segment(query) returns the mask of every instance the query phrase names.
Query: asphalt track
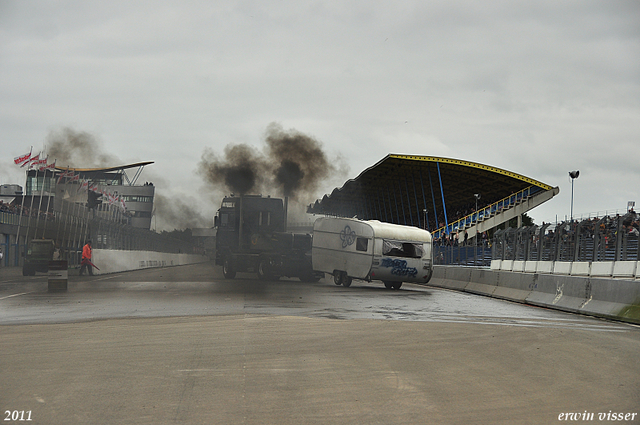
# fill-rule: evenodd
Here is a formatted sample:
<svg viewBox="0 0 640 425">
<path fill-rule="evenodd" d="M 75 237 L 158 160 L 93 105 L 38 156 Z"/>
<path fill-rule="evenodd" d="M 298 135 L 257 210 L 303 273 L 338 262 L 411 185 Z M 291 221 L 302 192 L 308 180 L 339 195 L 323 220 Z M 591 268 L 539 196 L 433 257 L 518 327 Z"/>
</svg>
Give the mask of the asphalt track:
<svg viewBox="0 0 640 425">
<path fill-rule="evenodd" d="M 352 423 L 371 424 L 543 424 L 564 422 L 565 414 L 581 414 L 581 422 L 640 423 L 640 328 L 632 325 L 579 316 L 454 291 L 406 284 L 398 291 L 385 290 L 381 283 L 354 282 L 351 288 L 337 287 L 329 279 L 310 284 L 291 280 L 264 283 L 247 274 L 227 282 L 210 263 L 90 277 L 70 276 L 67 292 L 47 292 L 47 276 L 22 277 L 17 269 L 0 269 L 0 412 L 5 423 L 28 416 L 33 424 L 334 424 Z"/>
</svg>

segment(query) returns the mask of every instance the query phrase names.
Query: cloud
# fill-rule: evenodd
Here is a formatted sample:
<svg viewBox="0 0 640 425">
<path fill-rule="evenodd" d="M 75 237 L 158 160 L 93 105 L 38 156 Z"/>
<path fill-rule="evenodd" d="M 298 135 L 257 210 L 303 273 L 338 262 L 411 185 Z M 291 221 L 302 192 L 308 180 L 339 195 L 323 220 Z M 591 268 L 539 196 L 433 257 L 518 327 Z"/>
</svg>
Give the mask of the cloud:
<svg viewBox="0 0 640 425">
<path fill-rule="evenodd" d="M 117 157 L 154 161 L 158 174 L 171 176 L 169 188 L 195 197 L 201 210 L 214 212 L 219 201 L 209 193 L 201 197 L 202 177 L 194 172 L 206 146 L 220 156 L 226 145 L 245 145 L 261 151 L 265 128 L 274 121 L 321 141 L 325 150 L 346 160 L 352 178 L 391 152 L 446 156 L 484 163 L 523 174 L 561 188 L 561 194 L 549 203 L 549 212 L 531 212 L 537 220 L 567 209 L 567 172 L 575 167 L 586 170 L 579 183 L 592 184 L 595 195 L 576 200 L 576 210 L 604 210 L 634 193 L 616 192 L 639 178 L 634 159 L 640 157 L 638 120 L 640 116 L 640 8 L 636 2 L 543 1 L 517 4 L 505 1 L 482 3 L 466 1 L 430 2 L 402 0 L 395 2 L 276 2 L 234 1 L 216 3 L 195 1 L 151 3 L 111 2 L 32 2 L 6 1 L 2 3 L 0 49 L 0 139 L 14 157 L 45 141 L 51 129 L 70 127 L 95 135 Z M 317 190 L 327 192 L 343 183 L 334 172 Z M 1 168 L 0 178 L 21 181 L 21 173 Z M 595 192 L 602 186 L 587 181 L 587 174 L 606 181 L 612 189 Z"/>
</svg>

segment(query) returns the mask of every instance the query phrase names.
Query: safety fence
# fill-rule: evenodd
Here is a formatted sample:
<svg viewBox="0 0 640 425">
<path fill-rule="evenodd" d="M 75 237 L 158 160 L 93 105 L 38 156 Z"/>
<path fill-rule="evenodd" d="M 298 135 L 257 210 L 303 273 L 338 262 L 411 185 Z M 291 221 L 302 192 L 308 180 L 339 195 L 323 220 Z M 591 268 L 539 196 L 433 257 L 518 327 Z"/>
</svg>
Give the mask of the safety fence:
<svg viewBox="0 0 640 425">
<path fill-rule="evenodd" d="M 33 239 L 52 239 L 61 258 L 67 260 L 70 267 L 79 265 L 81 257 L 82 248 L 89 239 L 94 249 L 140 251 L 148 251 L 168 253 L 201 254 L 203 249 L 190 242 L 174 238 L 145 229 L 136 228 L 130 225 L 130 219 L 116 212 L 100 211 L 87 208 L 81 204 L 64 201 L 57 201 L 62 203 L 53 212 L 43 216 L 31 216 L 1 212 L 0 217 L 0 225 L 4 226 L 0 240 L 0 249 L 3 253 L 2 266 L 21 266 L 28 242 Z"/>
<path fill-rule="evenodd" d="M 461 245 L 451 246 L 434 246 L 434 263 L 438 265 L 459 265 L 481 267 L 488 267 L 491 265 L 492 257 L 492 251 L 487 242 L 486 242 L 478 246 L 465 246 Z"/>
<path fill-rule="evenodd" d="M 557 225 L 547 224 L 540 226 L 527 226 L 516 229 L 510 228 L 496 231 L 492 237 L 492 260 L 540 261 L 580 262 L 617 261 L 628 261 L 639 260 L 639 236 L 637 215 L 633 213 L 629 213 L 622 216 L 618 215 L 587 219 L 580 221 L 566 221 Z"/>
</svg>

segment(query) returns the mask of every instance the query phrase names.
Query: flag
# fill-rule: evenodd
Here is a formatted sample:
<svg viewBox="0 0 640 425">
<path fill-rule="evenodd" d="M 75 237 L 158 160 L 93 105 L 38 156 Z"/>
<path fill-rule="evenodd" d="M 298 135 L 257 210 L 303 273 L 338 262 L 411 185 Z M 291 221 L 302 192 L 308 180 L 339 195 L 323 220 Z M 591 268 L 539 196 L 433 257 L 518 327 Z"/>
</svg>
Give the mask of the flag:
<svg viewBox="0 0 640 425">
<path fill-rule="evenodd" d="M 31 152 L 27 153 L 29 154 L 22 155 L 14 158 L 14 163 L 17 165 L 23 166 L 24 164 L 30 160 L 31 156 Z"/>
<path fill-rule="evenodd" d="M 89 180 L 85 179 L 83 179 L 80 184 L 77 190 L 77 192 L 78 192 L 82 190 L 87 190 L 89 186 Z"/>
<path fill-rule="evenodd" d="M 37 156 L 33 156 L 29 158 L 30 159 L 26 161 L 20 166 L 23 167 L 27 164 L 29 168 L 31 168 L 33 164 L 38 162 L 40 159 L 40 154 L 35 155 Z"/>
<path fill-rule="evenodd" d="M 66 171 L 61 174 L 60 175 L 57 182 L 59 184 L 63 178 L 68 178 L 73 177 L 75 173 L 72 171 L 68 169 Z"/>
<path fill-rule="evenodd" d="M 40 171 L 41 171 L 46 167 L 48 160 L 48 156 L 47 158 L 39 159 L 36 161 L 32 163 L 32 166 Z"/>
<path fill-rule="evenodd" d="M 44 170 L 53 171 L 55 170 L 55 160 L 53 163 L 49 164 L 46 165 L 40 168 L 40 170 Z"/>
</svg>

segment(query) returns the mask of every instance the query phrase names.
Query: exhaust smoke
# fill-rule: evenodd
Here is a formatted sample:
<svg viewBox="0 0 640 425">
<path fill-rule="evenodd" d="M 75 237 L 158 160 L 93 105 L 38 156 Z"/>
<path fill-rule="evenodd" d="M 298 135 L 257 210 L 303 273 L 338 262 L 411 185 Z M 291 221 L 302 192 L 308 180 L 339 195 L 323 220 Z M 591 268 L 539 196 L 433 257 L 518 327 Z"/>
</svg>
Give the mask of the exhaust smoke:
<svg viewBox="0 0 640 425">
<path fill-rule="evenodd" d="M 50 132 L 47 138 L 47 149 L 49 157 L 56 160 L 56 164 L 61 167 L 84 168 L 97 168 L 124 165 L 124 161 L 113 155 L 104 152 L 100 141 L 88 132 L 77 131 L 67 126 L 59 130 Z M 156 187 L 154 202 L 155 213 L 158 223 L 157 229 L 171 231 L 171 230 L 211 226 L 211 219 L 197 211 L 196 204 L 192 199 L 186 199 L 183 193 L 173 194 L 171 182 L 166 180 L 163 176 L 152 169 L 144 170 L 145 179 L 153 181 Z"/>
<path fill-rule="evenodd" d="M 119 161 L 116 157 L 102 152 L 101 144 L 94 136 L 86 132 L 78 132 L 68 127 L 55 131 L 51 131 L 47 138 L 47 145 L 48 155 L 52 158 L 57 159 L 57 166 L 67 166 L 75 168 L 96 168 L 116 165 Z"/>
<path fill-rule="evenodd" d="M 293 129 L 285 131 L 278 123 L 271 123 L 267 128 L 265 134 L 265 146 L 262 152 L 245 144 L 225 146 L 223 157 L 218 156 L 210 149 L 205 150 L 198 168 L 199 172 L 211 186 L 212 191 L 221 192 L 225 189 L 239 195 L 264 193 L 289 197 L 294 201 L 301 202 L 315 198 L 322 183 L 330 177 L 345 175 L 347 168 L 339 157 L 331 163 L 318 140 Z"/>
</svg>

